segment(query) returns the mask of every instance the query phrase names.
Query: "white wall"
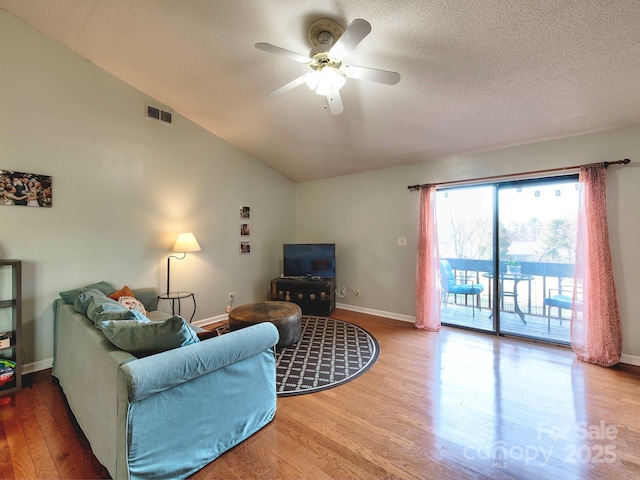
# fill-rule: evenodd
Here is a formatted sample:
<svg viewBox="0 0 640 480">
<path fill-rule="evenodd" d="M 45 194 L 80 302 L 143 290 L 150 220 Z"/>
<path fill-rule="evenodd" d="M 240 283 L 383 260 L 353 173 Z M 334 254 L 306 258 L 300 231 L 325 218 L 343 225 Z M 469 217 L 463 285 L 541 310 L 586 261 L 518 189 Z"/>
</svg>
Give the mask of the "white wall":
<svg viewBox="0 0 640 480">
<path fill-rule="evenodd" d="M 640 299 L 637 289 L 640 284 L 640 250 L 637 245 L 640 234 L 640 187 L 640 127 L 636 127 L 527 145 L 478 154 L 449 158 L 415 165 L 298 184 L 298 241 L 333 241 L 337 243 L 337 283 L 362 290 L 360 298 L 350 294 L 339 302 L 361 309 L 388 313 L 392 316 L 407 320 L 415 317 L 415 265 L 417 241 L 419 193 L 406 190 L 408 185 L 452 181 L 630 158 L 632 163 L 626 166 L 609 168 L 607 175 L 607 201 L 611 249 L 623 329 L 623 350 L 626 360 L 640 364 L 640 325 L 638 318 Z M 397 246 L 397 237 L 407 237 L 407 247 Z"/>
<path fill-rule="evenodd" d="M 282 243 L 294 241 L 295 183 L 177 114 L 173 127 L 143 118 L 148 97 L 40 34 L 0 10 L 0 169 L 53 175 L 53 208 L 0 206 L 0 257 L 24 260 L 24 349 L 27 371 L 47 367 L 52 355 L 52 303 L 60 291 L 105 279 L 119 287 L 166 286 L 166 259 L 179 231 L 193 231 L 203 249 L 181 261 L 172 260 L 172 290 L 195 291 L 197 301 L 196 320 L 223 315 L 228 291 L 235 293 L 236 304 L 266 299 L 270 279 L 281 273 Z M 251 206 L 252 254 L 239 256 L 239 206 Z M 189 301 L 182 313 L 190 315 Z"/>
</svg>

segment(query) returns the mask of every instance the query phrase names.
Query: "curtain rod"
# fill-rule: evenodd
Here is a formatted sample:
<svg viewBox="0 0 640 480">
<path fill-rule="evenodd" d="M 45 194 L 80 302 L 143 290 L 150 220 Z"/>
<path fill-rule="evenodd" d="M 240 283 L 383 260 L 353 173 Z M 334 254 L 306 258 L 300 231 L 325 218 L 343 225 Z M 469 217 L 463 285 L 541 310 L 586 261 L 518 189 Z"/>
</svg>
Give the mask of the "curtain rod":
<svg viewBox="0 0 640 480">
<path fill-rule="evenodd" d="M 457 184 L 464 182 L 471 182 L 501 179 L 516 177 L 527 175 L 549 173 L 578 169 L 582 166 L 578 165 L 576 166 L 564 167 L 549 169 L 513 174 L 491 176 L 465 180 L 461 180 L 437 183 L 434 185 L 441 186 Z M 611 165 L 625 165 L 631 163 L 630 159 L 626 159 L 609 162 L 604 162 L 605 168 Z M 406 187 L 411 191 L 419 190 L 434 184 L 418 184 Z"/>
</svg>

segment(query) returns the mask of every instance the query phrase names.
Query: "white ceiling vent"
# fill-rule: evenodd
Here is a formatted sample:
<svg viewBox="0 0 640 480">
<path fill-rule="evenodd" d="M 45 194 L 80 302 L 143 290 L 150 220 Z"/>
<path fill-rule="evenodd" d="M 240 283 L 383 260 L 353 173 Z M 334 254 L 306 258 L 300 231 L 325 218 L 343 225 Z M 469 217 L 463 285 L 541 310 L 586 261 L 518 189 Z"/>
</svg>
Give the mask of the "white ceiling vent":
<svg viewBox="0 0 640 480">
<path fill-rule="evenodd" d="M 171 112 L 149 104 L 145 104 L 145 116 L 150 119 L 157 120 L 169 124 L 173 124 L 173 112 Z"/>
</svg>

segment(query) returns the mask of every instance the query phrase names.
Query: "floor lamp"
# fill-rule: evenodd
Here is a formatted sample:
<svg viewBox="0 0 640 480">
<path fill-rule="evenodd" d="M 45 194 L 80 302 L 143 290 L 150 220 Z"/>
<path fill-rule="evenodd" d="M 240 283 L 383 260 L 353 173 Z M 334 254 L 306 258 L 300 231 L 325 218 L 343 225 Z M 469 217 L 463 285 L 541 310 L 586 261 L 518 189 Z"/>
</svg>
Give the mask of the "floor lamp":
<svg viewBox="0 0 640 480">
<path fill-rule="evenodd" d="M 170 293 L 170 261 L 171 257 L 181 260 L 185 258 L 187 253 L 190 252 L 201 251 L 201 248 L 196 239 L 193 233 L 180 233 L 177 239 L 172 251 L 178 253 L 183 253 L 182 257 L 180 257 L 173 255 L 168 256 L 167 263 L 167 286 L 166 293 Z"/>
</svg>

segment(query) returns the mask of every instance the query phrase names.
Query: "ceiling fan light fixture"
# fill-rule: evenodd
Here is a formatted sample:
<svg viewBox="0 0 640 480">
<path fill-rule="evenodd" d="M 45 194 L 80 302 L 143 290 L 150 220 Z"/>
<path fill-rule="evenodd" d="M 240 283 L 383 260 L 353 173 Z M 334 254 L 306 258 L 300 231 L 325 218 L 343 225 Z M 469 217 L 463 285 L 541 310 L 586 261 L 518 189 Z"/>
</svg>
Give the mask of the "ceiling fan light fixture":
<svg viewBox="0 0 640 480">
<path fill-rule="evenodd" d="M 346 78 L 342 75 L 338 69 L 332 66 L 328 65 L 321 68 L 316 72 L 318 78 L 317 85 L 314 92 L 319 95 L 325 96 L 335 91 L 339 91 L 343 87 L 346 82 Z"/>
<path fill-rule="evenodd" d="M 301 75 L 277 89 L 268 94 L 266 98 L 274 98 L 292 90 L 300 85 L 305 84 L 318 95 L 325 96 L 332 115 L 338 115 L 344 112 L 344 108 L 339 90 L 344 86 L 347 78 L 370 81 L 390 85 L 396 85 L 400 80 L 400 73 L 353 65 L 345 63 L 345 59 L 371 31 L 371 26 L 366 20 L 360 19 L 353 20 L 346 30 L 334 21 L 329 19 L 321 19 L 316 21 L 309 27 L 308 35 L 312 48 L 307 58 L 295 52 L 267 43 L 261 42 L 254 44 L 257 49 L 282 56 L 299 63 L 308 65 L 313 71 Z"/>
<path fill-rule="evenodd" d="M 308 73 L 304 75 L 304 81 L 310 90 L 315 91 L 318 85 L 320 76 L 318 71 L 314 69 L 314 71 Z"/>
</svg>

